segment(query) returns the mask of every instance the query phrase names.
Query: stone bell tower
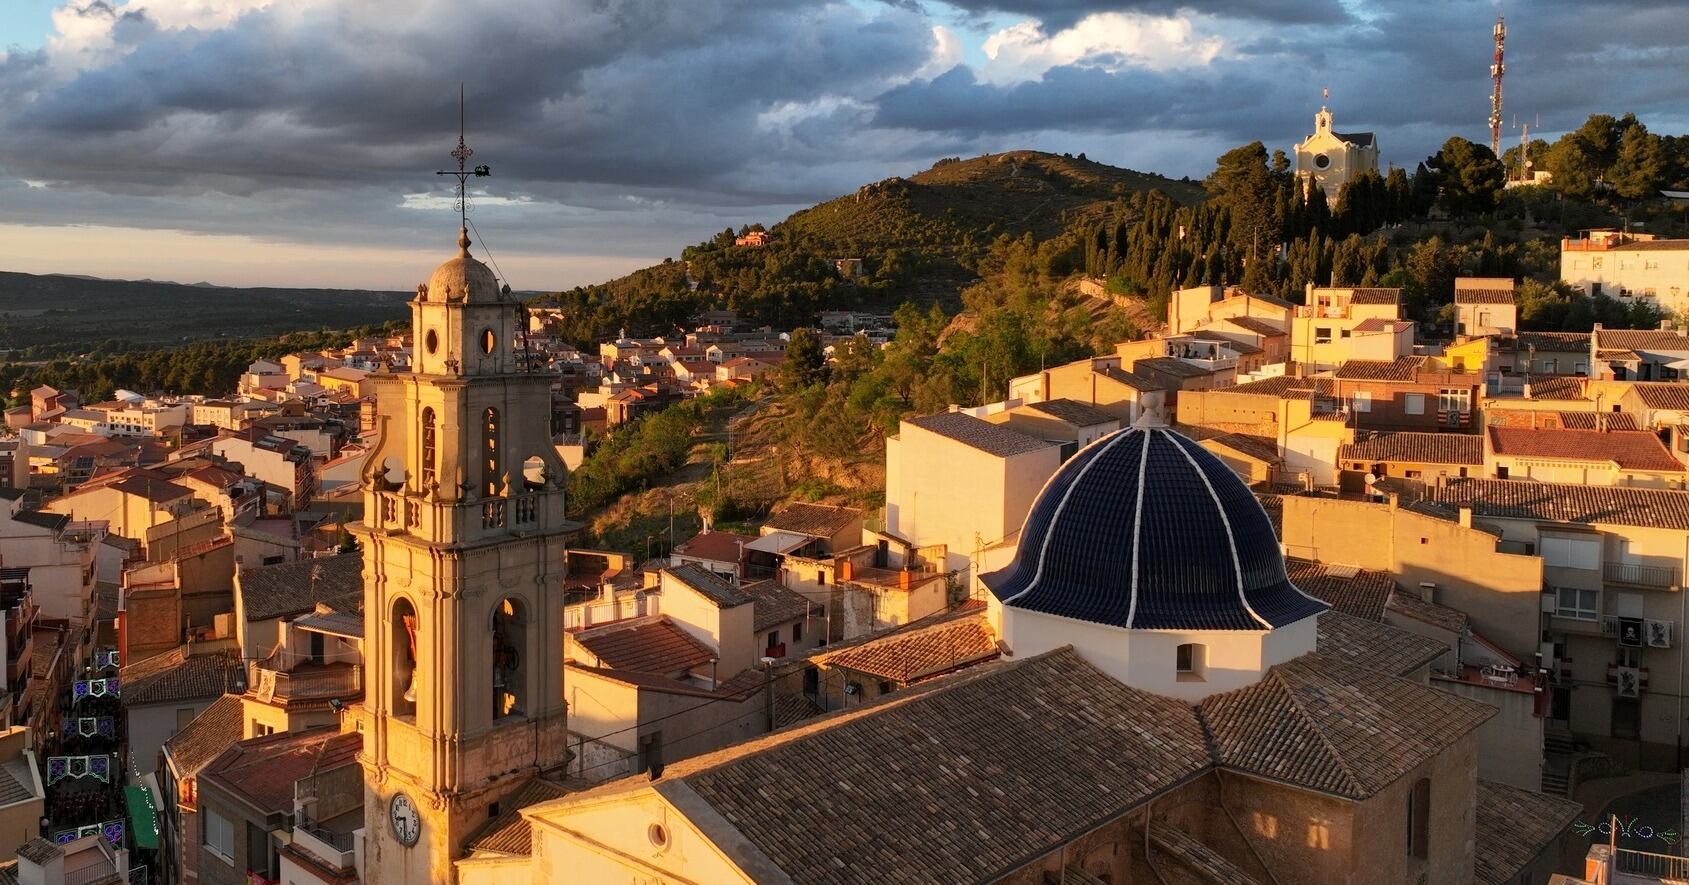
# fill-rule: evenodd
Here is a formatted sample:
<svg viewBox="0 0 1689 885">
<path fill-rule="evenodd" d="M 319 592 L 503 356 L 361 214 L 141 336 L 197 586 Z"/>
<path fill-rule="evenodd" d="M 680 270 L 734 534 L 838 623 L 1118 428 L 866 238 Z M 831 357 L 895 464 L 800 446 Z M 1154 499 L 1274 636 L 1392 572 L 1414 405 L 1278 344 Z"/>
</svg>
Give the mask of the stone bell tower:
<svg viewBox="0 0 1689 885">
<path fill-rule="evenodd" d="M 533 776 L 564 764 L 566 749 L 562 680 L 562 586 L 565 540 L 574 527 L 564 519 L 565 469 L 550 439 L 551 384 L 548 375 L 527 373 L 512 346 L 520 309 L 485 264 L 470 255 L 467 231 L 461 231 L 458 254 L 439 266 L 412 302 L 413 371 L 374 375 L 380 439 L 364 467 L 365 521 L 357 527 L 364 553 L 365 697 L 356 719 L 364 734 L 366 882 L 427 883 L 450 881 L 465 839 L 489 819 L 490 805 Z"/>
</svg>

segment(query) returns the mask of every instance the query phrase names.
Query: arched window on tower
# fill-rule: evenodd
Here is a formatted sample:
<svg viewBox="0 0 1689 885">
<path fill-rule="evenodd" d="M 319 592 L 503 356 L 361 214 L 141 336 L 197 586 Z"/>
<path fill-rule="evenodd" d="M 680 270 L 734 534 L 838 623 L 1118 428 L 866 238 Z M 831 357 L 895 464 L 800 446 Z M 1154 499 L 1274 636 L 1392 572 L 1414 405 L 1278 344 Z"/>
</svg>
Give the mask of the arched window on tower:
<svg viewBox="0 0 1689 885">
<path fill-rule="evenodd" d="M 437 477 L 437 430 L 434 410 L 430 407 L 422 410 L 420 447 L 421 453 L 421 468 L 420 472 L 422 487 L 427 488 L 435 484 Z"/>
<path fill-rule="evenodd" d="M 488 407 L 484 413 L 483 456 L 483 494 L 489 497 L 499 495 L 501 480 L 500 425 L 499 414 L 496 408 Z"/>
<path fill-rule="evenodd" d="M 417 628 L 418 622 L 415 609 L 408 600 L 401 598 L 393 604 L 390 624 L 391 670 L 391 712 L 394 717 L 414 718 L 416 711 Z"/>
<path fill-rule="evenodd" d="M 527 628 L 525 608 L 520 600 L 508 597 L 501 600 L 494 609 L 491 627 L 492 633 L 492 674 L 493 718 L 497 720 L 510 716 L 524 715 L 526 711 L 527 667 Z"/>
</svg>

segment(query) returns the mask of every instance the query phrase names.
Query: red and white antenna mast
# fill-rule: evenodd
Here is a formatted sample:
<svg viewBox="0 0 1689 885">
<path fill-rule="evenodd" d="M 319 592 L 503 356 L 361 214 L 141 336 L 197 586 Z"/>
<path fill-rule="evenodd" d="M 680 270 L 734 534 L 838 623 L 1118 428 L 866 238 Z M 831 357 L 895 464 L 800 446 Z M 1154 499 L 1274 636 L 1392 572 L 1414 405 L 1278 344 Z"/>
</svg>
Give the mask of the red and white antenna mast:
<svg viewBox="0 0 1689 885">
<path fill-rule="evenodd" d="M 1506 29 L 1503 15 L 1498 11 L 1498 18 L 1493 30 L 1495 49 L 1491 73 L 1494 85 L 1491 100 L 1491 112 L 1489 117 L 1492 153 L 1499 156 L 1502 130 L 1502 121 L 1503 77 L 1505 72 L 1504 49 Z"/>
</svg>

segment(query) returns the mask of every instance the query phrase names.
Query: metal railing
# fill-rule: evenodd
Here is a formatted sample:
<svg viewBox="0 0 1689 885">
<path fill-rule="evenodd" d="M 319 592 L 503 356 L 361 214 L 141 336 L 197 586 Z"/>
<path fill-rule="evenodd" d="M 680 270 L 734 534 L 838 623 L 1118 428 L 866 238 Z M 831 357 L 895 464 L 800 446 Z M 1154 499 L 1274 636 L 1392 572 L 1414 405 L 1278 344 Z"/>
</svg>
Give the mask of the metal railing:
<svg viewBox="0 0 1689 885">
<path fill-rule="evenodd" d="M 1616 848 L 1615 865 L 1618 872 L 1627 874 L 1675 879 L 1689 878 L 1689 857 L 1663 854 Z"/>
<path fill-rule="evenodd" d="M 1676 573 L 1674 568 L 1615 562 L 1606 562 L 1603 568 L 1603 579 L 1608 582 L 1665 589 L 1676 584 Z"/>
<path fill-rule="evenodd" d="M 333 831 L 307 820 L 300 823 L 299 828 L 313 838 L 340 853 L 348 853 L 354 850 L 354 834 L 350 832 L 341 833 Z M 332 858 L 323 858 L 327 860 L 336 860 Z"/>
</svg>

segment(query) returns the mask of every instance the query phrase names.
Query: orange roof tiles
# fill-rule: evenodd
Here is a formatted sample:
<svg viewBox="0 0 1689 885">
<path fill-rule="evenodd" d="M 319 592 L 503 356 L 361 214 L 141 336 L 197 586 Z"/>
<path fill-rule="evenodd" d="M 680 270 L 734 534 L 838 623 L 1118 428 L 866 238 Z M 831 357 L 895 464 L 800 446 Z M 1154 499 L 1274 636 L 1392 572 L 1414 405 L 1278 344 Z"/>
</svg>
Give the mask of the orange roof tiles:
<svg viewBox="0 0 1689 885">
<path fill-rule="evenodd" d="M 1563 428 L 1529 428 L 1493 426 L 1488 428 L 1491 450 L 1498 456 L 1606 462 L 1611 461 L 1624 470 L 1680 472 L 1686 470 L 1654 434 L 1644 431 L 1606 431 Z"/>
</svg>

